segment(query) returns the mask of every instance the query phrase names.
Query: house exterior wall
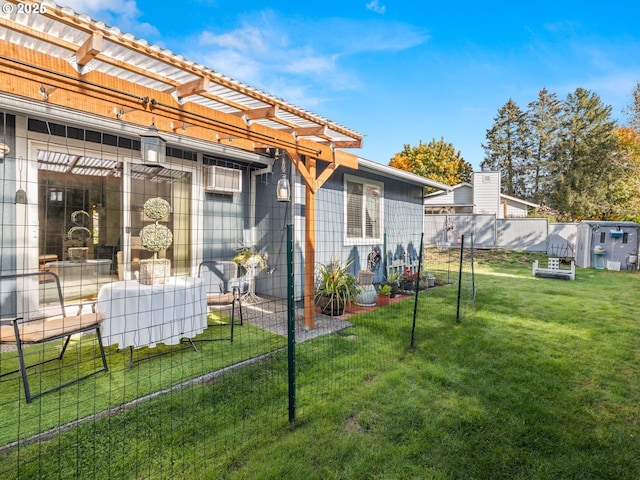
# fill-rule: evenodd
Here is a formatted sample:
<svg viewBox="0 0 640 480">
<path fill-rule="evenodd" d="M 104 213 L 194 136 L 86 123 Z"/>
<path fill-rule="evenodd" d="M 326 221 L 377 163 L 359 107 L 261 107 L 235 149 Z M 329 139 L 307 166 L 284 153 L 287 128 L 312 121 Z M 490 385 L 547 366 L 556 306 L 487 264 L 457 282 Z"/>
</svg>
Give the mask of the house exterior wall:
<svg viewBox="0 0 640 480">
<path fill-rule="evenodd" d="M 528 207 L 525 205 L 511 201 L 507 199 L 503 199 L 504 204 L 502 205 L 506 206 L 506 216 L 503 218 L 518 217 L 526 217 L 528 214 Z M 503 212 L 504 212 L 505 208 L 502 208 Z"/>
<path fill-rule="evenodd" d="M 353 259 L 352 273 L 356 274 L 362 269 L 366 269 L 368 256 L 374 248 L 379 249 L 384 261 L 388 263 L 401 257 L 407 256 L 411 259 L 417 259 L 423 226 L 423 186 L 415 185 L 363 171 L 355 171 L 342 168 L 337 170 L 318 192 L 316 198 L 317 206 L 316 219 L 317 231 L 322 233 L 322 238 L 318 237 L 316 256 L 316 263 L 329 263 L 335 255 L 344 260 Z M 344 210 L 345 206 L 344 174 L 355 175 L 361 178 L 383 183 L 384 195 L 383 205 L 384 217 L 382 228 L 384 236 L 382 242 L 361 243 L 357 245 L 350 245 L 345 242 Z M 382 265 L 374 272 L 374 283 L 383 280 L 384 272 Z M 299 260 L 303 259 L 304 246 L 296 238 L 296 250 Z"/>
<path fill-rule="evenodd" d="M 463 205 L 473 204 L 474 200 L 473 195 L 473 187 L 464 185 L 452 191 L 455 198 L 455 204 L 465 204 Z"/>
<path fill-rule="evenodd" d="M 480 214 L 494 214 L 498 218 L 503 218 L 503 212 L 501 211 L 500 196 L 500 172 L 492 172 L 484 171 L 482 172 L 474 172 L 473 177 L 473 202 L 475 205 L 475 213 Z"/>
</svg>

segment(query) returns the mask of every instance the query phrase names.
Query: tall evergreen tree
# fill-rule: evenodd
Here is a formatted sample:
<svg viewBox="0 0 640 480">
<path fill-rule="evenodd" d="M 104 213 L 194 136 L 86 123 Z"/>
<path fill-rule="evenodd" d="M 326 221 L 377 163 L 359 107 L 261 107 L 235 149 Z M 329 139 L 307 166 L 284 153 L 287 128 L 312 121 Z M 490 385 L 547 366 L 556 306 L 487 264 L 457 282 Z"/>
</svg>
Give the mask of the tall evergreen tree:
<svg viewBox="0 0 640 480">
<path fill-rule="evenodd" d="M 551 170 L 553 177 L 553 190 L 551 206 L 559 210 L 570 214 L 574 220 L 588 218 L 602 218 L 609 209 L 607 204 L 609 187 L 621 173 L 613 160 L 617 147 L 617 141 L 613 133 L 616 124 L 611 118 L 611 107 L 603 104 L 598 95 L 582 88 L 577 88 L 573 94 L 569 94 L 563 104 L 563 115 L 560 136 Z"/>
<path fill-rule="evenodd" d="M 510 98 L 505 105 L 498 110 L 498 114 L 494 119 L 494 125 L 486 133 L 487 143 L 482 145 L 485 152 L 485 159 L 481 162 L 481 167 L 501 171 L 502 192 L 512 196 L 527 197 L 527 172 L 530 155 L 528 142 L 530 138 L 526 113 Z"/>
<path fill-rule="evenodd" d="M 530 161 L 530 168 L 527 173 L 528 198 L 540 204 L 548 203 L 546 198 L 549 194 L 548 182 L 550 173 L 549 169 L 557 144 L 562 112 L 561 103 L 554 93 L 549 93 L 545 87 L 539 92 L 537 100 L 529 103 L 527 113 L 531 138 L 530 139 L 531 154 Z"/>
</svg>

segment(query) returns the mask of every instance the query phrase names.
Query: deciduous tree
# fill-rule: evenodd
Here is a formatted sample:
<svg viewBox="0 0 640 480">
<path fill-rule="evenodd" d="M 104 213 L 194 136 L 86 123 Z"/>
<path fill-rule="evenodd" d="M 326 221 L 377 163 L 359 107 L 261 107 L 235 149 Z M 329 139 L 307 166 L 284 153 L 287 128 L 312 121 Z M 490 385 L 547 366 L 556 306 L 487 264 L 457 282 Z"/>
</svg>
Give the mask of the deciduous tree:
<svg viewBox="0 0 640 480">
<path fill-rule="evenodd" d="M 470 181 L 473 170 L 471 164 L 464 160 L 460 152 L 455 150 L 453 144 L 445 142 L 442 138 L 437 142 L 434 138 L 427 144 L 420 141 L 418 145 L 413 147 L 405 143 L 402 152 L 396 154 L 390 161 L 389 165 L 424 177 L 429 179 L 449 185 L 455 185 L 462 182 Z"/>
</svg>

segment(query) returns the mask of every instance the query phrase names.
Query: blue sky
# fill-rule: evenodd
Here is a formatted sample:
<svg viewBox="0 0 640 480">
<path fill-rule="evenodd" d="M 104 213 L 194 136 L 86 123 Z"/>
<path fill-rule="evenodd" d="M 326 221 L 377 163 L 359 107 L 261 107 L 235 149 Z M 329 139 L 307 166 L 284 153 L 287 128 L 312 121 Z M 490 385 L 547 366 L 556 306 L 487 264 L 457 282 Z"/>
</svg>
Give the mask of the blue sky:
<svg viewBox="0 0 640 480">
<path fill-rule="evenodd" d="M 626 120 L 621 110 L 631 102 L 632 91 L 640 80 L 640 5 L 637 1 L 604 2 L 600 1 L 476 2 L 451 2 L 374 0 L 307 2 L 234 0 L 206 0 L 162 2 L 155 0 L 58 0 L 58 3 L 168 49 L 365 135 L 363 148 L 348 151 L 384 164 L 405 146 L 442 138 L 455 147 L 477 169 L 485 154 L 481 146 L 499 108 L 511 98 L 524 110 L 544 87 L 562 99 L 579 87 L 596 92 L 605 104 L 612 106 L 612 116 L 622 122 Z"/>
</svg>

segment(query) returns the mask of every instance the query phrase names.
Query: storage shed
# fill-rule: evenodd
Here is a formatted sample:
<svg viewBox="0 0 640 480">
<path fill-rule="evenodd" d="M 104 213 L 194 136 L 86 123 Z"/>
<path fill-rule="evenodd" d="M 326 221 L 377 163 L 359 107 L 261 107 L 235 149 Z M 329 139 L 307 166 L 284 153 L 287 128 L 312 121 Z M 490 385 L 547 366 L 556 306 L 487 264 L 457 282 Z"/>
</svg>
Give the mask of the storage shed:
<svg viewBox="0 0 640 480">
<path fill-rule="evenodd" d="M 637 270 L 638 234 L 639 224 L 634 222 L 594 221 L 581 221 L 577 227 L 576 250 L 575 260 L 578 267 L 617 270 Z"/>
</svg>

